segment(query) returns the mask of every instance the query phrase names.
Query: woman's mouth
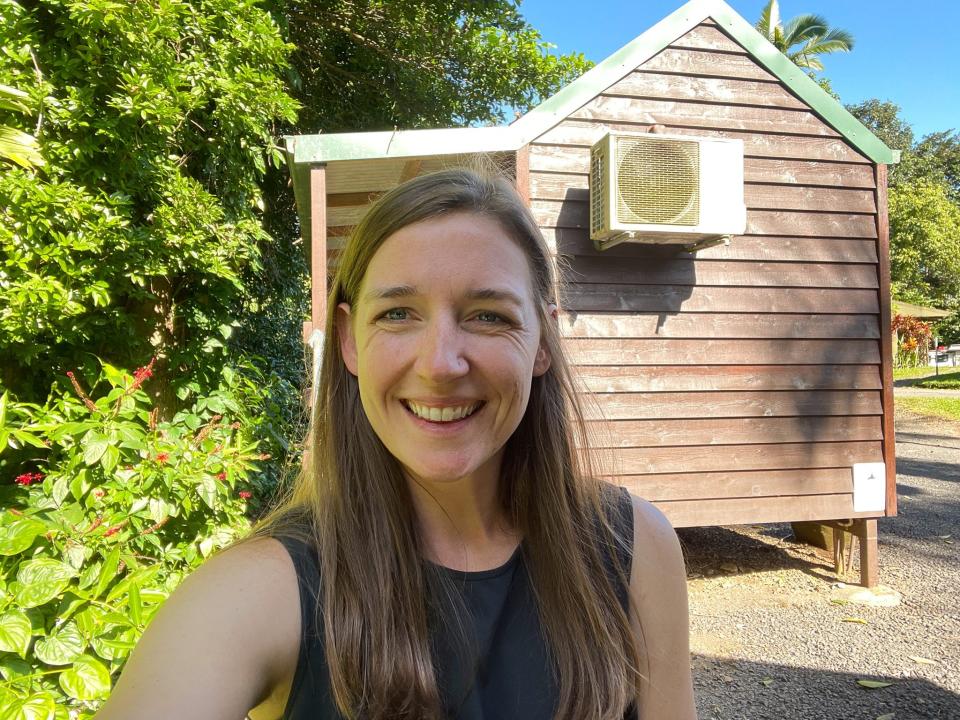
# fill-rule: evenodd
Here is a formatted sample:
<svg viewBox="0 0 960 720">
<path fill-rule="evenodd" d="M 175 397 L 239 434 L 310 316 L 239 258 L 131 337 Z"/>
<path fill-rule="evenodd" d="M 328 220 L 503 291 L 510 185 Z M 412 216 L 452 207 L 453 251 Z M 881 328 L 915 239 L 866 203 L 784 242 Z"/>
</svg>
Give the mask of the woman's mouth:
<svg viewBox="0 0 960 720">
<path fill-rule="evenodd" d="M 483 405 L 483 401 L 478 401 L 461 405 L 455 405 L 439 407 L 423 405 L 411 400 L 402 400 L 404 406 L 417 417 L 428 422 L 439 423 L 449 423 L 467 418 L 475 412 Z"/>
</svg>

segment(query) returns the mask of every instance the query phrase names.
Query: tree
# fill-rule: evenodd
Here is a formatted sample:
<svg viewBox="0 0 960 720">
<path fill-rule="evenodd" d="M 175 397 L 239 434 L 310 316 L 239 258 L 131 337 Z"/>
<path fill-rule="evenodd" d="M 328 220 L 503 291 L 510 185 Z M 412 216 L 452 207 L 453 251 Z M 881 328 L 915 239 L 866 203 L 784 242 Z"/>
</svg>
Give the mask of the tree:
<svg viewBox="0 0 960 720">
<path fill-rule="evenodd" d="M 793 62 L 798 66 L 809 71 L 823 71 L 820 56 L 837 52 L 847 52 L 853 49 L 855 40 L 852 35 L 843 29 L 831 28 L 823 16 L 811 14 L 798 15 L 788 20 L 785 24 L 781 23 L 778 0 L 769 0 L 756 24 L 756 29 Z"/>
<path fill-rule="evenodd" d="M 945 307 L 954 307 L 960 297 L 960 206 L 950 200 L 946 184 L 926 179 L 920 179 L 889 189 L 890 259 L 893 296 L 908 302 Z"/>
<path fill-rule="evenodd" d="M 581 54 L 555 56 L 536 30 L 522 18 L 517 3 L 495 0 L 479 3 L 468 0 L 311 0 L 286 2 L 275 0 L 274 11 L 288 38 L 297 48 L 292 57 L 294 94 L 305 105 L 298 125 L 301 132 L 330 132 L 465 125 L 501 122 L 514 110 L 525 111 L 588 69 L 590 65 Z"/>
<path fill-rule="evenodd" d="M 892 188 L 920 179 L 946 184 L 948 195 L 953 202 L 960 203 L 960 136 L 953 130 L 931 133 L 916 142 L 912 127 L 900 116 L 901 108 L 892 102 L 869 99 L 861 103 L 846 106 L 847 110 L 865 125 L 889 147 L 901 150 L 901 162 L 890 168 L 889 183 Z"/>
<path fill-rule="evenodd" d="M 29 89 L 26 105 L 42 109 L 43 121 L 37 134 L 47 166 L 5 170 L 0 178 L 0 382 L 26 400 L 43 400 L 54 377 L 69 368 L 89 366 L 94 356 L 124 367 L 135 367 L 156 356 L 165 413 L 191 383 L 199 389 L 215 386 L 227 357 L 225 337 L 231 332 L 231 306 L 237 297 L 257 295 L 243 275 L 257 265 L 260 245 L 269 241 L 261 226 L 261 177 L 271 156 L 275 123 L 294 121 L 296 104 L 284 93 L 282 77 L 290 50 L 270 16 L 251 0 L 224 0 L 118 3 L 107 0 L 0 3 L 0 42 L 7 56 L 0 70 L 0 84 Z"/>
</svg>

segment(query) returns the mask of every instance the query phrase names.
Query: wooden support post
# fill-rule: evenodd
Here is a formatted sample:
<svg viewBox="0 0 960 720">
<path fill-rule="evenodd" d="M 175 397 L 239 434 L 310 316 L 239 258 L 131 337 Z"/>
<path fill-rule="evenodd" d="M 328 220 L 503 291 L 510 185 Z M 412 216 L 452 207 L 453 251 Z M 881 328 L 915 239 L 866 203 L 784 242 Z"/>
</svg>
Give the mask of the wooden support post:
<svg viewBox="0 0 960 720">
<path fill-rule="evenodd" d="M 878 285 L 880 316 L 880 337 L 882 394 L 881 392 L 883 437 L 882 450 L 886 474 L 885 516 L 896 516 L 897 508 L 893 381 L 893 340 L 891 328 L 891 320 L 889 227 L 887 187 L 887 165 L 877 164 L 875 168 L 877 219 Z"/>
<path fill-rule="evenodd" d="M 310 167 L 310 262 L 311 284 L 311 308 L 310 321 L 303 324 L 304 342 L 310 345 L 312 366 L 308 405 L 313 408 L 314 399 L 319 383 L 319 376 L 322 357 L 327 307 L 327 216 L 325 164 L 318 164 Z"/>
<path fill-rule="evenodd" d="M 524 145 L 516 150 L 515 157 L 514 177 L 517 190 L 526 205 L 530 205 L 530 187 L 529 164 L 529 145 Z"/>
<path fill-rule="evenodd" d="M 311 223 L 310 232 L 311 246 L 310 250 L 311 266 L 311 316 L 312 330 L 324 330 L 326 317 L 327 273 L 326 257 L 327 253 L 326 189 L 325 164 L 310 167 L 310 211 Z"/>
<path fill-rule="evenodd" d="M 859 540 L 861 585 L 868 588 L 875 587 L 879 582 L 879 574 L 877 524 L 877 519 L 859 519 L 854 521 L 853 531 Z"/>
</svg>

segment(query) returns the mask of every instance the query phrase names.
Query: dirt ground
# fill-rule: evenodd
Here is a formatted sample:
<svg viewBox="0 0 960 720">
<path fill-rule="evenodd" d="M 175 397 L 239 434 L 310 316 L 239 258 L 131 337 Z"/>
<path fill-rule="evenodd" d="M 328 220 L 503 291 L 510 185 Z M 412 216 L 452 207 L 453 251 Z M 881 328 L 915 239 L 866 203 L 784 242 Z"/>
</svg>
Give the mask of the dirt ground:
<svg viewBox="0 0 960 720">
<path fill-rule="evenodd" d="M 735 718 L 749 720 L 804 718 L 890 720 L 938 718 L 960 719 L 960 608 L 955 596 L 960 589 L 960 424 L 900 414 L 896 418 L 898 470 L 899 515 L 879 522 L 880 581 L 903 596 L 897 607 L 869 607 L 846 602 L 830 553 L 794 542 L 789 524 L 688 529 L 679 532 L 687 560 L 691 615 L 691 646 L 700 720 Z M 857 584 L 859 576 L 856 559 L 846 581 Z M 883 687 L 867 688 L 857 681 L 889 683 Z"/>
</svg>

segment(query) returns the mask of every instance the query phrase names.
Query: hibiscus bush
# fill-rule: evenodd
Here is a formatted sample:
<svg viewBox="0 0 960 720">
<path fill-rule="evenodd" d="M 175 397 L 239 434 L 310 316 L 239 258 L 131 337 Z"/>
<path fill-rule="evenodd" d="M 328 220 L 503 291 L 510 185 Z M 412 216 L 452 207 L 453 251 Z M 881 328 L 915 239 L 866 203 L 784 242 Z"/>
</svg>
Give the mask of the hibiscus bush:
<svg viewBox="0 0 960 720">
<path fill-rule="evenodd" d="M 15 402 L 6 391 L 0 399 L 0 519 L 0 718 L 42 720 L 90 717 L 109 692 L 127 656 L 160 603 L 202 559 L 226 545 L 249 527 L 247 512 L 269 488 L 258 486 L 257 462 L 266 459 L 251 438 L 257 421 L 244 413 L 242 377 L 228 368 L 218 390 L 202 397 L 167 421 L 160 421 L 144 386 L 152 376 L 152 363 L 131 374 L 103 362 L 99 377 L 89 379 L 70 371 L 44 405 Z M 87 388 L 105 388 L 96 398 Z"/>
</svg>

